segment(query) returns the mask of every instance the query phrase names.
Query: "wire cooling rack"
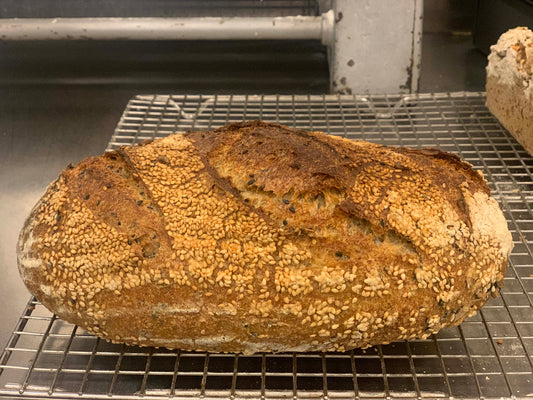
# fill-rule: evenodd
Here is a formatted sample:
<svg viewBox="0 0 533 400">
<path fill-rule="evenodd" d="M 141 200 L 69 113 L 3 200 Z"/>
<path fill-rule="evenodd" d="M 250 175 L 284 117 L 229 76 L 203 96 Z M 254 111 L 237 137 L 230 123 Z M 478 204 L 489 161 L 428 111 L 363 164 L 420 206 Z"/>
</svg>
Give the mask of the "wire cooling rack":
<svg viewBox="0 0 533 400">
<path fill-rule="evenodd" d="M 32 298 L 0 359 L 0 397 L 17 398 L 128 398 L 281 399 L 447 398 L 466 399 L 526 398 L 533 395 L 533 160 L 488 112 L 483 93 L 448 93 L 410 96 L 138 96 L 130 101 L 109 143 L 108 150 L 184 130 L 209 129 L 234 121 L 260 119 L 384 144 L 416 147 L 431 146 L 456 153 L 483 172 L 507 219 L 515 244 L 501 297 L 489 301 L 481 311 L 458 327 L 445 329 L 428 339 L 397 343 L 344 353 L 264 354 L 249 356 L 172 351 L 110 344 L 58 319 Z"/>
</svg>

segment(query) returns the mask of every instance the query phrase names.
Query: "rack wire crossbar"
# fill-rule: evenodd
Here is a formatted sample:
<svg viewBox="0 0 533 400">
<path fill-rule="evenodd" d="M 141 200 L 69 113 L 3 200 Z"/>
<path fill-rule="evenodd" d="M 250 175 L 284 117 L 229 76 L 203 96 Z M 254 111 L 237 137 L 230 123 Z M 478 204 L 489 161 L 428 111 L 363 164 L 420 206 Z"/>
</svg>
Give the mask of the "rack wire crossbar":
<svg viewBox="0 0 533 400">
<path fill-rule="evenodd" d="M 483 173 L 508 222 L 515 245 L 500 298 L 490 300 L 480 312 L 457 327 L 445 329 L 428 339 L 397 343 L 344 353 L 262 354 L 250 356 L 175 351 L 111 344 L 57 318 L 35 299 L 31 299 L 0 358 L 0 398 L 22 398 L 159 399 L 163 398 L 246 399 L 349 399 L 385 398 L 420 399 L 429 398 L 464 399 L 529 398 L 533 392 L 533 160 L 486 109 L 484 93 L 465 93 L 461 92 L 400 96 L 335 96 L 174 96 L 148 95 L 131 98 L 106 150 L 166 136 L 179 131 L 210 129 L 235 121 L 259 119 L 387 145 L 400 145 L 418 148 L 429 146 L 456 153 Z"/>
</svg>

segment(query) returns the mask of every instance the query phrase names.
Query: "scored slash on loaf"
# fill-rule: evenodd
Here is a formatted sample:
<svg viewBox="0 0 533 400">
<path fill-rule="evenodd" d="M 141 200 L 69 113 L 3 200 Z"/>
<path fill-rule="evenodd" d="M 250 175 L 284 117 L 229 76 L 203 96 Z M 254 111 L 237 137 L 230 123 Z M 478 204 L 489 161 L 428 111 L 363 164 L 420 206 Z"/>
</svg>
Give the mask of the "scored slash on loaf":
<svg viewBox="0 0 533 400">
<path fill-rule="evenodd" d="M 130 344 L 219 352 L 339 351 L 412 338 L 425 338 L 444 327 L 456 325 L 475 313 L 500 287 L 513 243 L 505 219 L 481 175 L 456 156 L 433 149 L 415 150 L 354 141 L 257 121 L 232 124 L 209 132 L 182 133 L 86 159 L 62 172 L 31 212 L 20 235 L 18 247 L 19 270 L 27 286 L 43 304 L 60 317 L 108 340 Z"/>
</svg>

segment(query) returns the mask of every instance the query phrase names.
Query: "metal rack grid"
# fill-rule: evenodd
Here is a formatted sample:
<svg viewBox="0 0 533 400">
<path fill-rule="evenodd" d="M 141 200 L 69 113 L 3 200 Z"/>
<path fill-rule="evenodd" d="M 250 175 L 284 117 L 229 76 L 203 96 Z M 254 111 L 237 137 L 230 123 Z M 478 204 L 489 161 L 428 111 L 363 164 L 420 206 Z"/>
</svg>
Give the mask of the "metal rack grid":
<svg viewBox="0 0 533 400">
<path fill-rule="evenodd" d="M 452 398 L 463 399 L 512 397 L 525 398 L 533 395 L 533 160 L 488 112 L 483 93 L 445 93 L 410 96 L 138 96 L 130 101 L 111 139 L 107 150 L 184 130 L 214 128 L 235 120 L 260 119 L 384 144 L 416 147 L 431 146 L 456 153 L 483 172 L 508 221 L 515 245 L 500 298 L 490 300 L 480 313 L 457 327 L 445 329 L 428 339 L 397 343 L 344 353 L 264 354 L 249 356 L 172 351 L 110 344 L 58 319 L 32 298 L 0 359 L 0 397 L 19 398 L 171 398 L 260 398 L 265 399 L 362 398 Z"/>
</svg>

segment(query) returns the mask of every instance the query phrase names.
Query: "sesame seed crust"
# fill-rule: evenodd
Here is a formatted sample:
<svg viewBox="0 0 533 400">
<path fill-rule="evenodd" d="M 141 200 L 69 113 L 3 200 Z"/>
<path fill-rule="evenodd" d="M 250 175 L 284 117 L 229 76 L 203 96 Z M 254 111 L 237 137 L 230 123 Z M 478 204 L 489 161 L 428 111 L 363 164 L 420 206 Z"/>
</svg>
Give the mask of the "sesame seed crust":
<svg viewBox="0 0 533 400">
<path fill-rule="evenodd" d="M 432 149 L 416 150 L 358 142 L 257 121 L 229 125 L 214 131 L 179 134 L 84 160 L 62 172 L 32 211 L 20 235 L 18 247 L 19 269 L 28 288 L 42 303 L 60 317 L 108 340 L 130 344 L 220 352 L 341 351 L 406 339 L 424 338 L 446 326 L 456 325 L 475 313 L 491 295 L 497 295 L 505 272 L 512 241 L 503 216 L 481 175 L 454 155 Z"/>
</svg>

